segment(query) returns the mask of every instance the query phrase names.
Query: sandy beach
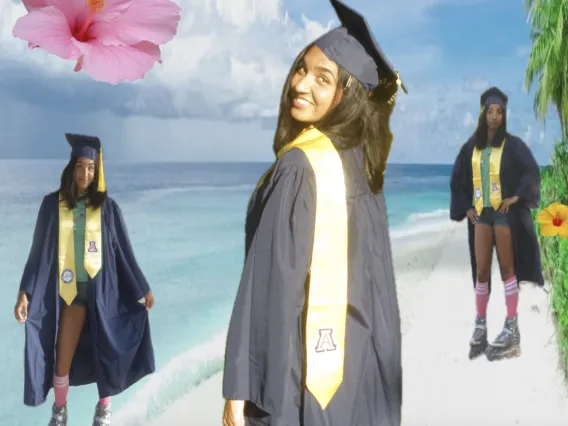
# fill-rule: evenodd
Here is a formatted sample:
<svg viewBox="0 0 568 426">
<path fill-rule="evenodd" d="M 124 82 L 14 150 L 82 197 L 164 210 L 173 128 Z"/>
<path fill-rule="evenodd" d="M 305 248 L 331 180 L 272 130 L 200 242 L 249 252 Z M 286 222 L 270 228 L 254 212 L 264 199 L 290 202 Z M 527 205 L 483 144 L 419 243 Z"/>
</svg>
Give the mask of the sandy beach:
<svg viewBox="0 0 568 426">
<path fill-rule="evenodd" d="M 403 231 L 393 234 L 393 248 L 395 259 L 399 300 L 403 322 L 403 363 L 404 373 L 403 426 L 473 426 L 482 424 L 486 426 L 559 426 L 568 424 L 568 402 L 562 374 L 558 369 L 558 358 L 553 325 L 550 318 L 548 296 L 544 290 L 527 283 L 522 283 L 519 310 L 519 322 L 522 339 L 522 354 L 520 358 L 490 363 L 483 356 L 471 362 L 468 358 L 468 343 L 475 314 L 474 297 L 470 276 L 465 224 L 452 224 L 445 221 L 430 228 L 424 228 L 420 234 L 405 235 Z M 220 426 L 223 403 L 221 396 L 222 374 L 217 374 L 173 404 L 167 411 L 148 426 Z M 494 287 L 491 298 L 488 315 L 490 340 L 497 336 L 502 327 L 505 315 L 505 306 L 503 290 L 495 258 L 493 276 Z M 116 422 L 121 425 L 118 415 Z"/>
</svg>

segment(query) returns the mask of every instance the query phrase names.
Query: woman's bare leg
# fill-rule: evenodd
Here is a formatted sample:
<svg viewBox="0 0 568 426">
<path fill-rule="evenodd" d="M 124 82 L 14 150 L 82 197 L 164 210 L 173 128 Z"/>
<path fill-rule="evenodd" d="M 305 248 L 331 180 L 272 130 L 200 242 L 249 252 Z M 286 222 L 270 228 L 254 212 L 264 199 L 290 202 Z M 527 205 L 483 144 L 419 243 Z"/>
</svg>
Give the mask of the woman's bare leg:
<svg viewBox="0 0 568 426">
<path fill-rule="evenodd" d="M 493 254 L 494 236 L 493 227 L 487 224 L 477 223 L 475 227 L 475 253 L 477 269 L 476 294 L 476 300 L 477 314 L 478 318 L 485 318 L 489 299 L 489 283 L 491 272 L 491 267 Z"/>
<path fill-rule="evenodd" d="M 496 226 L 495 231 L 497 252 L 502 278 L 505 285 L 505 291 L 507 310 L 507 317 L 512 318 L 517 315 L 518 297 L 519 288 L 515 274 L 514 257 L 514 250 L 511 232 L 510 228 L 506 226 Z"/>
<path fill-rule="evenodd" d="M 510 228 L 507 226 L 495 226 L 494 231 L 495 232 L 496 248 L 501 274 L 503 281 L 506 281 L 515 276 L 514 257 L 514 250 L 512 237 Z"/>
<path fill-rule="evenodd" d="M 505 287 L 505 294 L 507 310 L 507 318 L 504 326 L 501 332 L 490 346 L 487 354 L 489 360 L 515 357 L 520 355 L 520 333 L 518 328 L 517 315 L 517 310 L 519 294 L 519 288 L 515 274 L 514 259 L 514 250 L 511 232 L 509 226 L 499 225 L 495 225 L 496 248 L 502 277 Z"/>
<path fill-rule="evenodd" d="M 483 283 L 488 283 L 491 272 L 491 265 L 493 253 L 494 239 L 494 232 L 492 226 L 478 223 L 475 227 L 475 253 L 477 268 L 477 281 Z"/>
<path fill-rule="evenodd" d="M 472 359 L 482 354 L 487 346 L 487 331 L 486 314 L 489 297 L 488 283 L 491 272 L 491 264 L 493 251 L 494 239 L 493 228 L 489 225 L 478 222 L 475 226 L 475 252 L 477 272 L 477 277 L 475 290 L 476 296 L 476 303 L 477 313 L 474 332 L 470 342 L 470 351 L 469 358 Z"/>
<path fill-rule="evenodd" d="M 56 406 L 61 406 L 65 404 L 67 396 L 69 385 L 68 377 L 73 357 L 85 322 L 86 314 L 86 308 L 82 306 L 62 304 L 62 308 L 59 321 L 59 331 L 56 346 L 56 358 L 54 384 L 54 390 L 56 402 Z"/>
</svg>

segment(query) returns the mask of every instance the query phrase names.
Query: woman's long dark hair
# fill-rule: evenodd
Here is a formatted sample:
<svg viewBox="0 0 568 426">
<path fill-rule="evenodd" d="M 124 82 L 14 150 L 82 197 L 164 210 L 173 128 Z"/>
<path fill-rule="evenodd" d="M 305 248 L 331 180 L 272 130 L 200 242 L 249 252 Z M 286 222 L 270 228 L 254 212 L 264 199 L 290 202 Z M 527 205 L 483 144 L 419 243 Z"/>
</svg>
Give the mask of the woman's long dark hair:
<svg viewBox="0 0 568 426">
<path fill-rule="evenodd" d="M 394 80 L 387 85 L 381 84 L 370 96 L 356 79 L 352 77 L 350 86 L 346 87 L 350 74 L 340 66 L 339 70 L 338 87 L 336 98 L 342 95 L 340 102 L 318 123 L 314 123 L 315 127 L 327 136 L 342 149 L 347 149 L 362 145 L 365 161 L 365 169 L 368 183 L 374 194 L 382 190 L 387 159 L 393 138 L 390 128 L 389 120 L 394 108 L 394 101 L 388 105 L 388 101 L 396 91 L 397 87 Z M 277 127 L 274 138 L 273 150 L 276 154 L 286 145 L 296 138 L 307 125 L 297 121 L 291 116 L 292 96 L 291 81 L 298 68 L 302 65 L 305 55 L 312 45 L 301 51 L 296 59 L 288 75 L 282 92 Z"/>
<path fill-rule="evenodd" d="M 69 209 L 73 209 L 77 203 L 77 192 L 74 180 L 74 171 L 78 157 L 73 156 L 62 172 L 59 191 L 66 203 Z M 98 174 L 99 170 L 98 163 L 95 161 L 95 171 L 93 180 L 87 189 L 87 194 L 89 205 L 95 208 L 101 207 L 107 197 L 107 193 L 97 191 Z"/>
<path fill-rule="evenodd" d="M 479 149 L 485 149 L 488 145 L 488 136 L 487 113 L 488 107 L 486 106 L 481 113 L 478 121 L 478 125 L 473 135 L 474 143 L 475 147 Z M 491 145 L 495 147 L 500 147 L 505 138 L 507 134 L 507 127 L 506 110 L 504 107 L 502 110 L 503 120 L 501 124 L 498 129 L 497 129 L 491 142 Z"/>
</svg>

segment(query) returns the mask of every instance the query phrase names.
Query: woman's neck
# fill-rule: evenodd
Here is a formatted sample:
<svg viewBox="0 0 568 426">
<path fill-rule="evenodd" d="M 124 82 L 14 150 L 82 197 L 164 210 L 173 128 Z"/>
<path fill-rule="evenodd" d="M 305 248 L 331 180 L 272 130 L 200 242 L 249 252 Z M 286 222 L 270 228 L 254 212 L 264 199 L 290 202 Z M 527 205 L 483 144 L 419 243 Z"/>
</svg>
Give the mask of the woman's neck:
<svg viewBox="0 0 568 426">
<path fill-rule="evenodd" d="M 490 145 L 492 144 L 494 137 L 496 132 L 493 130 L 488 130 L 487 137 L 487 144 Z"/>
</svg>

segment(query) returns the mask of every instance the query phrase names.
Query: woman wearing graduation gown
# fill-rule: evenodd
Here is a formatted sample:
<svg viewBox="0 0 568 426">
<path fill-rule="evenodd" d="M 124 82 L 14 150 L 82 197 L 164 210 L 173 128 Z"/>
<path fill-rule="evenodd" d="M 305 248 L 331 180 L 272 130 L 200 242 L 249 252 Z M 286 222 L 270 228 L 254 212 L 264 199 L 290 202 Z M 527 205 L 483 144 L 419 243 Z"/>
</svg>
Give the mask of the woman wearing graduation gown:
<svg viewBox="0 0 568 426">
<path fill-rule="evenodd" d="M 25 364 L 24 405 L 37 406 L 44 402 L 49 391 L 53 386 L 55 399 L 49 426 L 66 426 L 68 421 L 67 396 L 69 387 L 96 383 L 100 399 L 96 405 L 92 426 L 109 426 L 111 414 L 110 397 L 118 394 L 155 370 L 155 364 L 149 324 L 148 311 L 155 305 L 152 292 L 135 258 L 120 209 L 114 200 L 107 196 L 100 140 L 95 137 L 65 134 L 72 148 L 70 161 L 63 171 L 59 190 L 44 197 L 38 215 L 31 249 L 24 271 L 14 312 L 17 321 L 25 324 Z"/>
<path fill-rule="evenodd" d="M 387 158 L 393 137 L 388 125 L 400 79 L 381 52 L 362 17 L 339 1 L 331 0 L 343 26 L 327 33 L 303 50 L 295 60 L 284 86 L 273 149 L 278 159 L 261 180 L 250 201 L 246 224 L 246 258 L 228 331 L 222 394 L 226 401 L 223 419 L 224 426 L 400 426 L 402 385 L 400 321 L 385 203 L 382 190 Z"/>
<path fill-rule="evenodd" d="M 463 145 L 455 161 L 451 179 L 451 220 L 458 221 L 468 218 L 469 244 L 477 311 L 473 335 L 470 341 L 470 360 L 485 352 L 489 360 L 520 356 L 520 335 L 517 311 L 520 281 L 528 281 L 542 286 L 544 282 L 541 270 L 539 246 L 530 210 L 538 207 L 540 203 L 540 170 L 527 145 L 519 138 L 507 132 L 506 121 L 508 98 L 500 89 L 493 87 L 482 94 L 480 100 L 481 112 L 477 129 L 470 139 Z M 504 284 L 507 314 L 503 329 L 492 343 L 488 345 L 488 333 L 486 313 L 491 289 L 491 263 L 494 247 L 496 247 L 501 275 Z"/>
</svg>

